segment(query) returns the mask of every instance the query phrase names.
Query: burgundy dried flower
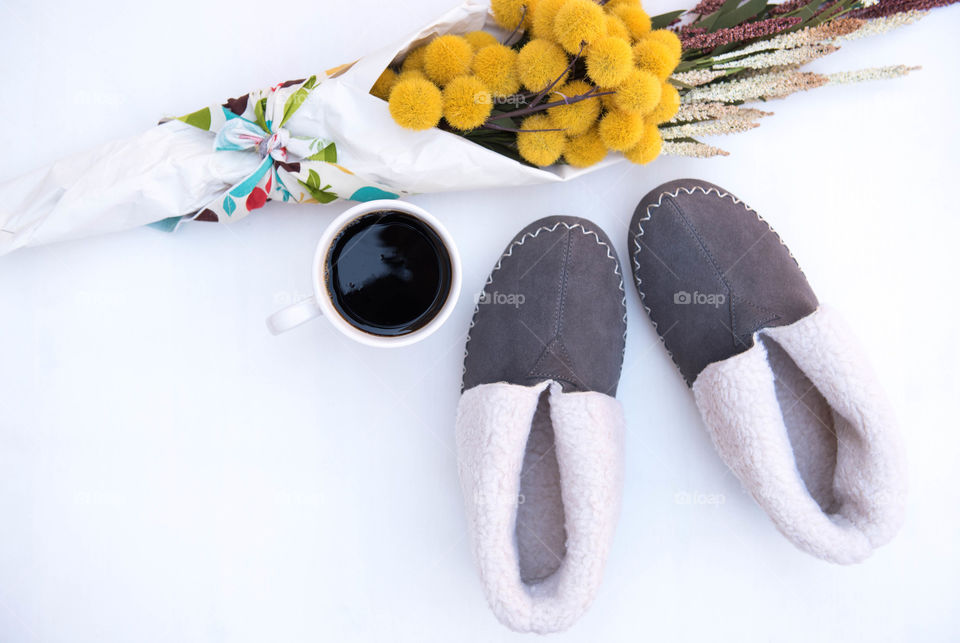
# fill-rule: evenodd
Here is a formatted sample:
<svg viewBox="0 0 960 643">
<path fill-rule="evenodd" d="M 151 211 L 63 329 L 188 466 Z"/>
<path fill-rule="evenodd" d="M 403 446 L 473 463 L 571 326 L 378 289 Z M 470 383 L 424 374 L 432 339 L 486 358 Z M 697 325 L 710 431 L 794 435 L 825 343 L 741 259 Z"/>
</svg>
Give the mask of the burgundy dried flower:
<svg viewBox="0 0 960 643">
<path fill-rule="evenodd" d="M 710 49 L 732 43 L 761 38 L 787 30 L 802 22 L 802 18 L 798 16 L 770 18 L 755 22 L 742 24 L 727 28 L 711 33 L 698 33 L 694 34 L 692 29 L 681 35 L 683 50 Z M 922 1 L 944 1 L 942 0 L 918 0 Z"/>
<path fill-rule="evenodd" d="M 688 13 L 694 13 L 700 16 L 705 16 L 713 13 L 721 8 L 725 2 L 725 0 L 702 0 Z"/>
<path fill-rule="evenodd" d="M 880 0 L 875 5 L 850 12 L 848 15 L 852 17 L 866 19 L 871 19 L 889 16 L 895 14 L 910 11 L 922 11 L 950 5 L 959 1 L 957 0 Z"/>
<path fill-rule="evenodd" d="M 769 6 L 769 15 L 780 15 L 791 12 L 804 6 L 809 3 L 809 0 L 789 0 L 786 2 Z"/>
<path fill-rule="evenodd" d="M 706 29 L 704 28 L 687 25 L 679 29 L 677 33 L 680 38 L 684 39 L 708 33 Z"/>
</svg>

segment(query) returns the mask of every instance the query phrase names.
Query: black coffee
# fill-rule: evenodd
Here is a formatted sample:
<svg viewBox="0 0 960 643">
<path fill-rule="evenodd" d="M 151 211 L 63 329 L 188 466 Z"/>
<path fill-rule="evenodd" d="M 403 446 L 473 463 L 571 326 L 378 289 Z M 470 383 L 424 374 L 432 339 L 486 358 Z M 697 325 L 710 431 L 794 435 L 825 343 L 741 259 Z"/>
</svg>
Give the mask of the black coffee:
<svg viewBox="0 0 960 643">
<path fill-rule="evenodd" d="M 325 278 L 336 309 L 349 323 L 364 331 L 379 336 L 394 336 L 407 334 L 425 326 L 442 309 L 450 290 L 452 269 L 449 253 L 437 233 L 423 221 L 399 211 L 384 210 L 369 213 L 350 223 L 333 242 L 327 258 Z"/>
</svg>

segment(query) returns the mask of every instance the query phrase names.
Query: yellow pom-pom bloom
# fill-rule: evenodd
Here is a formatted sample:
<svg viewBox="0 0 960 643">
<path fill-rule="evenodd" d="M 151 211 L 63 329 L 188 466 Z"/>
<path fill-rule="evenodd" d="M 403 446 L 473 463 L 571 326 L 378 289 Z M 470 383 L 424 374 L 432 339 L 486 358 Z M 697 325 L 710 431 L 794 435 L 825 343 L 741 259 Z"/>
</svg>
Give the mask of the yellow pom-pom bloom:
<svg viewBox="0 0 960 643">
<path fill-rule="evenodd" d="M 622 6 L 640 6 L 639 0 L 609 0 L 604 6 L 607 11 L 611 11 L 617 7 Z"/>
<path fill-rule="evenodd" d="M 599 39 L 589 46 L 586 53 L 586 68 L 588 76 L 600 87 L 615 87 L 623 81 L 634 68 L 633 63 L 633 54 L 629 45 L 625 39 L 610 36 L 606 36 Z"/>
<path fill-rule="evenodd" d="M 662 85 L 661 81 L 651 73 L 638 69 L 633 69 L 623 83 L 617 87 L 614 97 L 614 104 L 623 111 L 634 112 L 641 114 L 648 114 L 657 106 L 661 99 Z"/>
<path fill-rule="evenodd" d="M 443 90 L 443 116 L 452 127 L 461 130 L 469 130 L 480 126 L 489 116 L 493 106 L 491 94 L 480 80 L 474 76 L 460 76 L 450 81 Z"/>
<path fill-rule="evenodd" d="M 553 30 L 553 26 L 555 18 L 561 7 L 565 4 L 566 0 L 538 0 L 535 9 L 532 20 L 532 35 L 536 38 L 546 39 L 553 41 L 555 38 Z"/>
<path fill-rule="evenodd" d="M 378 78 L 370 90 L 370 94 L 387 101 L 391 89 L 392 89 L 398 78 L 397 72 L 387 67 L 382 74 Z"/>
<path fill-rule="evenodd" d="M 435 85 L 424 78 L 413 77 L 399 80 L 393 88 L 389 97 L 389 110 L 394 120 L 404 128 L 415 130 L 424 130 L 436 126 L 439 122 L 442 115 L 442 108 L 443 104 L 441 90 Z"/>
<path fill-rule="evenodd" d="M 665 29 L 658 29 L 651 32 L 644 37 L 655 41 L 665 45 L 678 64 L 682 55 L 682 44 L 678 36 L 672 31 Z"/>
<path fill-rule="evenodd" d="M 522 131 L 517 134 L 517 147 L 522 158 L 535 165 L 542 166 L 547 166 L 556 162 L 563 152 L 566 142 L 566 137 L 562 131 Z M 548 117 L 542 114 L 536 114 L 523 119 L 520 130 L 540 130 L 553 128 Z"/>
<path fill-rule="evenodd" d="M 524 22 L 521 28 L 527 31 L 532 30 L 533 21 L 540 4 L 540 0 L 526 0 L 526 13 Z"/>
<path fill-rule="evenodd" d="M 398 77 L 398 81 L 407 79 L 412 78 L 418 78 L 427 79 L 425 74 L 422 70 L 414 69 L 410 69 L 412 70 L 401 71 Z"/>
<path fill-rule="evenodd" d="M 416 70 L 423 71 L 424 67 L 425 47 L 421 46 L 408 52 L 401 65 L 401 73 Z"/>
<path fill-rule="evenodd" d="M 644 123 L 643 117 L 637 113 L 614 110 L 606 114 L 600 121 L 598 130 L 600 137 L 607 149 L 618 151 L 624 151 L 636 145 L 643 133 Z"/>
<path fill-rule="evenodd" d="M 668 83 L 664 83 L 661 88 L 661 98 L 658 104 L 647 117 L 647 120 L 656 124 L 660 124 L 668 121 L 676 115 L 680 105 L 680 97 L 676 88 Z"/>
<path fill-rule="evenodd" d="M 606 14 L 606 35 L 614 37 L 621 38 L 630 42 L 631 36 L 625 24 L 618 16 L 611 14 Z"/>
<path fill-rule="evenodd" d="M 531 11 L 524 12 L 524 8 L 527 4 L 528 0 L 491 0 L 491 10 L 496 23 L 508 31 L 511 31 L 516 28 L 524 28 L 528 23 L 528 15 Z M 524 24 L 520 25 L 522 19 Z"/>
<path fill-rule="evenodd" d="M 644 125 L 642 135 L 636 144 L 629 149 L 623 152 L 625 158 L 634 163 L 641 164 L 645 164 L 655 159 L 659 155 L 662 148 L 662 137 L 657 127 L 652 123 L 648 123 Z"/>
<path fill-rule="evenodd" d="M 609 111 L 617 109 L 615 101 L 615 93 L 605 93 L 612 91 L 608 89 L 605 89 L 603 94 L 601 97 L 601 101 L 603 109 Z"/>
<path fill-rule="evenodd" d="M 606 28 L 606 19 L 602 7 L 591 0 L 567 0 L 557 13 L 553 27 L 555 39 L 567 52 L 576 54 L 580 49 L 582 43 L 590 44 L 605 34 Z"/>
<path fill-rule="evenodd" d="M 667 46 L 655 40 L 643 39 L 633 46 L 634 59 L 637 66 L 642 69 L 651 72 L 661 80 L 667 80 L 679 62 L 673 55 Z"/>
<path fill-rule="evenodd" d="M 597 126 L 593 126 L 582 134 L 569 138 L 563 150 L 563 157 L 569 165 L 582 168 L 593 165 L 604 159 L 608 152 L 599 135 Z"/>
<path fill-rule="evenodd" d="M 542 39 L 532 39 L 519 52 L 517 60 L 518 73 L 522 84 L 530 90 L 538 92 L 545 88 L 563 73 L 564 77 L 557 82 L 562 83 L 566 77 L 564 71 L 568 65 L 569 61 L 563 50 L 555 43 Z"/>
<path fill-rule="evenodd" d="M 447 34 L 436 38 L 426 45 L 424 63 L 425 72 L 429 78 L 440 85 L 444 85 L 454 78 L 469 72 L 473 56 L 473 49 L 467 40 L 461 36 Z"/>
<path fill-rule="evenodd" d="M 595 123 L 600 112 L 601 104 L 599 97 L 580 100 L 571 104 L 552 107 L 547 110 L 547 114 L 554 127 L 565 129 L 566 135 L 576 135 L 582 133 Z M 587 93 L 594 88 L 590 84 L 581 80 L 573 80 L 557 88 L 550 94 L 549 103 L 576 97 Z"/>
<path fill-rule="evenodd" d="M 509 47 L 496 43 L 482 48 L 477 52 L 472 63 L 472 71 L 489 90 L 492 95 L 499 97 L 508 96 L 517 92 L 520 87 L 520 81 L 517 66 L 518 53 Z"/>
<path fill-rule="evenodd" d="M 651 20 L 648 14 L 638 5 L 621 5 L 612 9 L 612 13 L 621 19 L 624 23 L 632 36 L 637 39 L 643 37 L 651 31 Z"/>
<path fill-rule="evenodd" d="M 491 33 L 483 31 L 474 31 L 468 33 L 463 36 L 470 44 L 475 53 L 484 47 L 491 45 L 498 44 L 498 40 Z"/>
</svg>

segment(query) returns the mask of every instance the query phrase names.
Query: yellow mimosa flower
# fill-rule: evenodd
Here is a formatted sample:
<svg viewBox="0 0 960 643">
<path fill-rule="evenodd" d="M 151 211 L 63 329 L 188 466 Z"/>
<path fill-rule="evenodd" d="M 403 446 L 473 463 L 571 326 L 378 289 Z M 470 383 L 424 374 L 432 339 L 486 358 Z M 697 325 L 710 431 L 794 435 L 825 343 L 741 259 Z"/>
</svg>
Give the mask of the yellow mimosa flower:
<svg viewBox="0 0 960 643">
<path fill-rule="evenodd" d="M 485 86 L 476 76 L 466 75 L 455 78 L 448 83 L 443 91 L 443 116 L 452 127 L 462 130 L 473 129 L 482 125 L 492 111 L 492 96 Z"/>
<path fill-rule="evenodd" d="M 661 80 L 666 80 L 672 73 L 680 59 L 675 57 L 668 46 L 656 40 L 644 38 L 633 46 L 634 61 L 639 68 L 651 72 Z"/>
<path fill-rule="evenodd" d="M 436 126 L 439 122 L 442 115 L 442 94 L 438 87 L 425 78 L 409 77 L 398 81 L 391 91 L 389 98 L 389 110 L 395 122 L 405 128 L 415 130 L 424 130 Z"/>
<path fill-rule="evenodd" d="M 629 149 L 623 152 L 624 157 L 634 163 L 641 164 L 646 164 L 655 159 L 661 152 L 663 141 L 660 133 L 657 127 L 652 123 L 646 123 L 643 128 L 643 132 L 637 143 Z"/>
<path fill-rule="evenodd" d="M 484 31 L 474 31 L 468 33 L 463 36 L 470 44 L 475 53 L 484 47 L 491 45 L 498 44 L 497 38 L 491 33 Z"/>
<path fill-rule="evenodd" d="M 566 141 L 566 137 L 562 131 L 522 131 L 517 134 L 517 147 L 522 158 L 535 165 L 546 166 L 553 164 L 561 157 Z M 521 124 L 521 130 L 540 130 L 552 128 L 549 118 L 543 114 L 534 114 L 524 119 Z"/>
<path fill-rule="evenodd" d="M 604 159 L 608 151 L 600 137 L 597 126 L 593 126 L 583 133 L 568 139 L 563 151 L 563 158 L 569 165 L 581 168 L 593 165 Z"/>
<path fill-rule="evenodd" d="M 672 119 L 676 114 L 680 106 L 680 97 L 676 88 L 672 85 L 668 83 L 664 83 L 661 87 L 661 98 L 658 104 L 647 116 L 647 120 L 659 125 Z"/>
<path fill-rule="evenodd" d="M 542 39 L 532 39 L 519 52 L 517 62 L 519 76 L 523 85 L 532 91 L 541 91 L 561 75 L 568 66 L 569 61 L 563 50 L 555 43 Z M 558 82 L 564 82 L 565 76 Z"/>
<path fill-rule="evenodd" d="M 454 78 L 469 72 L 473 56 L 473 49 L 468 41 L 461 36 L 447 34 L 436 38 L 428 43 L 425 48 L 424 68 L 428 77 L 436 83 L 442 86 Z"/>
<path fill-rule="evenodd" d="M 595 123 L 601 108 L 600 96 L 581 100 L 571 104 L 552 107 L 547 110 L 547 114 L 554 127 L 562 128 L 567 135 L 576 135 L 582 133 Z M 550 102 L 573 98 L 591 91 L 594 87 L 585 81 L 579 80 L 574 80 L 554 89 L 551 93 L 549 98 Z"/>
<path fill-rule="evenodd" d="M 553 31 L 557 42 L 569 53 L 576 54 L 584 43 L 588 45 L 606 34 L 606 18 L 601 6 L 590 0 L 566 0 L 557 13 L 553 26 Z"/>
<path fill-rule="evenodd" d="M 626 78 L 617 88 L 614 97 L 614 104 L 621 110 L 638 113 L 642 115 L 650 113 L 660 102 L 662 90 L 662 82 L 650 72 L 638 69 L 633 69 Z"/>
<path fill-rule="evenodd" d="M 614 110 L 605 115 L 600 121 L 598 130 L 600 137 L 607 149 L 617 151 L 625 151 L 636 145 L 643 133 L 644 123 L 643 117 L 639 113 Z"/>
<path fill-rule="evenodd" d="M 478 50 L 472 63 L 472 71 L 487 87 L 494 96 L 501 97 L 512 95 L 520 89 L 520 80 L 517 63 L 518 55 L 516 51 L 509 47 L 496 43 L 482 48 Z"/>
<path fill-rule="evenodd" d="M 588 76 L 600 87 L 614 87 L 624 81 L 630 72 L 634 69 L 633 54 L 629 44 L 626 40 L 613 36 L 606 36 L 599 39 L 589 46 L 586 52 L 586 68 Z"/>
<path fill-rule="evenodd" d="M 391 89 L 397 81 L 398 77 L 397 73 L 390 68 L 386 68 L 371 88 L 369 93 L 383 100 L 387 100 Z"/>
<path fill-rule="evenodd" d="M 611 12 L 622 20 L 631 34 L 635 38 L 640 38 L 651 32 L 651 20 L 648 14 L 638 5 L 622 4 L 613 8 Z"/>
</svg>

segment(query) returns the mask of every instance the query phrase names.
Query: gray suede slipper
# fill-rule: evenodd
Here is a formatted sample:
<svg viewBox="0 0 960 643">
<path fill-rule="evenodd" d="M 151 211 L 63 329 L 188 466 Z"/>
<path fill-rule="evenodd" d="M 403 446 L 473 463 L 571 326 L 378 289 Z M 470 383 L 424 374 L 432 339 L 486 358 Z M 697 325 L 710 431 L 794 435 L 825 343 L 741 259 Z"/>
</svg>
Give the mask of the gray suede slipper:
<svg viewBox="0 0 960 643">
<path fill-rule="evenodd" d="M 478 300 L 467 344 L 456 431 L 459 470 L 474 551 L 487 599 L 497 617 L 513 630 L 546 633 L 565 629 L 585 611 L 597 591 L 619 511 L 622 476 L 623 414 L 615 395 L 623 357 L 626 323 L 622 272 L 611 242 L 593 222 L 573 217 L 549 217 L 532 223 L 515 237 L 497 262 Z"/>
<path fill-rule="evenodd" d="M 892 538 L 902 522 L 905 490 L 903 461 L 898 431 L 885 397 L 854 337 L 834 310 L 820 305 L 798 264 L 780 238 L 760 216 L 728 191 L 706 182 L 686 179 L 667 183 L 650 192 L 639 204 L 629 228 L 629 248 L 635 282 L 645 307 L 671 357 L 692 390 L 706 427 L 722 458 L 788 539 L 808 553 L 838 563 L 858 562 Z"/>
</svg>

